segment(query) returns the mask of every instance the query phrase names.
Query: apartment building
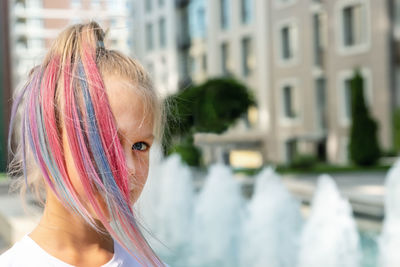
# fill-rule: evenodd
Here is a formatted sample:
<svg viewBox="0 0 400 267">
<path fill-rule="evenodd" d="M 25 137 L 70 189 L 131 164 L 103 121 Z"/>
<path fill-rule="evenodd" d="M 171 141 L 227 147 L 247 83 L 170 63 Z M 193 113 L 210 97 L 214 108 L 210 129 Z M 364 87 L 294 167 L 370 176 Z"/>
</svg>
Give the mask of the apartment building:
<svg viewBox="0 0 400 267">
<path fill-rule="evenodd" d="M 134 12 L 134 28 L 133 32 L 135 37 L 134 54 L 146 67 L 153 78 L 155 85 L 162 95 L 170 94 L 190 84 L 188 50 L 190 46 L 188 5 L 190 0 L 133 0 Z"/>
<path fill-rule="evenodd" d="M 14 87 L 19 87 L 25 80 L 30 69 L 34 66 L 40 63 L 52 41 L 62 29 L 71 24 L 94 20 L 100 23 L 103 28 L 111 30 L 107 40 L 111 47 L 130 53 L 130 48 L 133 44 L 131 34 L 132 20 L 131 1 L 127 0 L 7 0 L 10 4 L 10 30 L 12 59 L 14 72 L 13 83 Z"/>
<path fill-rule="evenodd" d="M 360 69 L 364 80 L 364 96 L 373 116 L 379 123 L 379 140 L 384 150 L 392 147 L 392 112 L 395 106 L 393 102 L 396 89 L 393 83 L 392 38 L 393 17 L 391 13 L 390 1 L 356 0 L 315 1 L 297 0 L 274 0 L 270 7 L 270 24 L 271 32 L 269 37 L 272 41 L 269 50 L 271 55 L 270 86 L 273 95 L 270 99 L 273 124 L 268 147 L 275 151 L 275 159 L 281 162 L 289 162 L 296 153 L 312 153 L 335 163 L 343 164 L 348 162 L 348 138 L 351 121 L 351 104 L 350 81 L 355 69 Z"/>
<path fill-rule="evenodd" d="M 157 65 L 154 78 L 157 86 L 168 84 L 168 93 L 178 89 L 176 76 L 183 74 L 182 69 L 188 68 L 187 72 L 193 82 L 200 82 L 211 77 L 231 75 L 246 83 L 254 92 L 258 105 L 250 109 L 246 117 L 222 135 L 198 134 L 195 139 L 209 162 L 224 161 L 237 166 L 253 166 L 268 162 L 289 163 L 296 154 L 314 154 L 335 164 L 345 164 L 349 161 L 347 151 L 351 121 L 351 107 L 350 80 L 356 68 L 361 71 L 365 85 L 364 96 L 373 116 L 379 122 L 379 140 L 383 149 L 390 149 L 392 145 L 392 112 L 399 105 L 400 71 L 399 63 L 400 13 L 400 1 L 347 0 L 199 0 L 183 1 L 190 18 L 186 20 L 177 20 L 179 1 L 163 0 L 169 12 L 160 10 L 155 7 L 152 13 L 143 12 L 141 22 L 152 22 L 152 26 L 138 27 L 144 29 L 135 36 L 145 41 L 151 31 L 157 31 L 156 19 L 163 14 L 168 20 L 167 35 L 172 40 L 167 49 L 160 46 L 136 50 L 138 55 L 150 64 L 149 69 Z M 180 47 L 175 44 L 183 28 L 186 39 L 186 21 L 189 25 L 190 46 L 184 45 L 187 60 L 176 60 Z M 173 64 L 167 66 L 171 83 L 166 83 L 161 79 L 165 66 L 156 62 L 163 59 L 163 55 L 171 55 Z M 157 1 L 147 0 L 143 3 L 152 3 Z"/>
</svg>

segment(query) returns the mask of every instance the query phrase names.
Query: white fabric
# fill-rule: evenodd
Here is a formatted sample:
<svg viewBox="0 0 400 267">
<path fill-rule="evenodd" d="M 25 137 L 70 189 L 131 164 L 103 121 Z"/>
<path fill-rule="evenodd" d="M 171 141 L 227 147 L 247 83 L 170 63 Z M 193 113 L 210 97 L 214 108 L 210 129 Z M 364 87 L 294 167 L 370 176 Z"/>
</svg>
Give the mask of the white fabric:
<svg viewBox="0 0 400 267">
<path fill-rule="evenodd" d="M 0 256 L 0 266 L 3 267 L 74 267 L 74 266 L 66 263 L 55 257 L 49 254 L 27 235 L 25 235 L 21 240 L 16 243 L 8 250 Z M 116 242 L 114 242 L 114 257 L 108 262 L 100 267 L 140 267 L 141 265 L 124 249 Z"/>
</svg>

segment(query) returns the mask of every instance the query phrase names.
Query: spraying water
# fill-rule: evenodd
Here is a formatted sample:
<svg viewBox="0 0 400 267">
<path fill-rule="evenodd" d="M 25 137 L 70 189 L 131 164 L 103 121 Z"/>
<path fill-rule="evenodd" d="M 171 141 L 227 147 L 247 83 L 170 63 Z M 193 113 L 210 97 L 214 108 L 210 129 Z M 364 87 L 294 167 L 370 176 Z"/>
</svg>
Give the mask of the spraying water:
<svg viewBox="0 0 400 267">
<path fill-rule="evenodd" d="M 256 178 L 253 196 L 248 206 L 246 220 L 244 224 L 243 233 L 241 266 L 256 267 L 266 266 L 267 262 L 269 267 L 290 267 L 297 266 L 296 262 L 299 248 L 298 244 L 302 226 L 302 220 L 299 204 L 289 193 L 278 175 L 274 172 L 272 168 L 266 168 Z"/>
<path fill-rule="evenodd" d="M 150 227 L 152 235 L 150 238 L 152 246 L 162 257 L 175 262 L 180 265 L 185 266 L 186 255 L 189 251 L 188 237 L 191 235 L 192 229 L 193 198 L 194 198 L 193 186 L 190 169 L 181 163 L 180 156 L 174 155 L 165 160 L 162 165 L 158 165 L 150 174 L 138 205 L 143 215 L 145 223 Z"/>
<path fill-rule="evenodd" d="M 236 180 L 233 179 L 231 171 L 228 167 L 220 165 L 211 166 L 210 172 L 207 178 L 197 201 L 194 217 L 194 232 L 192 241 L 193 249 L 190 266 L 206 266 L 233 267 L 237 266 L 238 262 L 241 223 L 243 219 L 243 201 L 239 185 Z"/>
<path fill-rule="evenodd" d="M 400 161 L 399 159 L 389 171 L 386 178 L 385 186 L 386 190 L 385 199 L 385 220 L 384 220 L 382 233 L 379 240 L 379 267 L 385 267 L 400 266 L 400 227 L 399 229 L 400 223 Z"/>
<path fill-rule="evenodd" d="M 361 251 L 358 233 L 355 222 L 352 216 L 352 210 L 349 202 L 340 195 L 335 183 L 331 177 L 324 175 L 319 178 L 316 195 L 313 197 L 311 214 L 302 234 L 299 263 L 299 267 L 360 267 Z"/>
</svg>

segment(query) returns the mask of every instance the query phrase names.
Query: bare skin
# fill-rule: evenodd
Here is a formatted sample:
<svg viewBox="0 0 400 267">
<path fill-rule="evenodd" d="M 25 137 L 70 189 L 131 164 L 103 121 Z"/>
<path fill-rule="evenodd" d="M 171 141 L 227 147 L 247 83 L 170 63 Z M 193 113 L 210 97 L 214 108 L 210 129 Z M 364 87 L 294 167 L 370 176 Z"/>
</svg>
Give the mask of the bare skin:
<svg viewBox="0 0 400 267">
<path fill-rule="evenodd" d="M 80 217 L 72 213 L 61 204 L 51 190 L 47 189 L 47 198 L 44 212 L 39 224 L 29 235 L 38 245 L 51 255 L 68 264 L 79 267 L 98 267 L 104 265 L 112 259 L 114 252 L 113 240 L 110 235 L 98 233 Z M 131 177 L 135 182 L 131 190 L 131 198 L 132 204 L 137 200 L 147 179 L 149 159 L 149 149 L 153 141 L 153 119 L 144 108 L 145 104 L 134 88 L 127 86 L 128 82 L 118 77 L 105 77 L 105 82 L 112 111 L 116 120 L 120 141 L 122 145 Z M 71 153 L 68 147 L 68 142 L 65 135 L 63 137 L 65 156 L 68 174 L 83 203 L 87 203 L 85 195 L 74 165 Z M 85 206 L 96 220 L 97 218 L 91 207 Z M 141 149 L 132 149 L 132 144 L 140 144 Z M 101 203 L 102 197 L 99 193 L 96 197 Z M 102 209 L 106 211 L 105 204 Z M 99 221 L 98 226 L 103 227 Z"/>
</svg>

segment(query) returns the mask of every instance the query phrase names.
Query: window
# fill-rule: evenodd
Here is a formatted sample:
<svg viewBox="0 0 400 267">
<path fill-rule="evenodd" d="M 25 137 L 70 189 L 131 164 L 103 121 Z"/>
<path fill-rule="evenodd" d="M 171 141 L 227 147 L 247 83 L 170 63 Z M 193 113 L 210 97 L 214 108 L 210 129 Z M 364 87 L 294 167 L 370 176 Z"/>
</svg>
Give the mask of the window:
<svg viewBox="0 0 400 267">
<path fill-rule="evenodd" d="M 220 19 L 221 27 L 222 29 L 226 29 L 229 28 L 229 0 L 220 0 Z"/>
<path fill-rule="evenodd" d="M 100 0 L 91 0 L 91 7 L 96 9 L 100 8 L 101 4 Z"/>
<path fill-rule="evenodd" d="M 396 26 L 400 26 L 400 0 L 395 0 L 394 3 L 394 17 Z"/>
<path fill-rule="evenodd" d="M 286 26 L 281 29 L 281 37 L 282 53 L 281 55 L 283 59 L 289 59 L 293 57 L 293 52 L 290 34 L 290 27 L 288 26 Z"/>
<path fill-rule="evenodd" d="M 43 27 L 43 20 L 39 18 L 34 18 L 27 20 L 29 21 L 29 25 L 35 28 L 39 28 Z"/>
<path fill-rule="evenodd" d="M 351 120 L 352 114 L 352 99 L 351 82 L 351 78 L 344 80 L 344 115 L 346 120 Z"/>
<path fill-rule="evenodd" d="M 205 11 L 204 7 L 202 7 L 197 10 L 197 21 L 199 29 L 200 34 L 203 38 L 205 35 Z"/>
<path fill-rule="evenodd" d="M 159 21 L 159 37 L 160 47 L 164 48 L 166 45 L 166 23 L 165 18 L 160 18 Z"/>
<path fill-rule="evenodd" d="M 222 43 L 221 48 L 221 62 L 222 74 L 225 75 L 230 75 L 229 62 L 228 63 L 229 57 L 229 45 L 226 43 Z"/>
<path fill-rule="evenodd" d="M 313 15 L 313 29 L 314 41 L 313 39 L 314 47 L 314 65 L 320 67 L 322 67 L 323 63 L 323 51 L 322 30 L 322 15 L 317 13 Z"/>
<path fill-rule="evenodd" d="M 70 3 L 71 8 L 80 8 L 81 6 L 81 0 L 71 0 Z"/>
<path fill-rule="evenodd" d="M 145 0 L 145 11 L 147 12 L 151 12 L 152 8 L 152 0 Z"/>
<path fill-rule="evenodd" d="M 293 93 L 293 88 L 291 85 L 287 85 L 283 87 L 283 100 L 284 116 L 291 119 L 296 118 L 297 115 L 296 114 L 294 108 L 294 101 L 293 97 L 294 97 Z"/>
<path fill-rule="evenodd" d="M 366 10 L 364 4 L 357 4 L 345 7 L 342 11 L 343 29 L 343 45 L 347 47 L 362 44 L 366 42 L 367 36 L 367 31 Z"/>
<path fill-rule="evenodd" d="M 204 54 L 202 56 L 202 68 L 203 72 L 206 72 L 207 70 L 207 56 L 208 55 Z"/>
<path fill-rule="evenodd" d="M 326 120 L 326 94 L 325 89 L 326 83 L 325 78 L 322 77 L 315 80 L 315 84 L 316 106 L 316 111 L 317 121 L 316 119 L 318 129 L 325 129 L 327 125 Z"/>
<path fill-rule="evenodd" d="M 252 51 L 253 51 L 252 47 L 252 43 L 250 38 L 246 37 L 247 38 L 243 38 L 241 43 L 242 49 L 242 72 L 244 76 L 249 76 L 251 73 L 253 68 L 252 59 L 253 61 Z"/>
<path fill-rule="evenodd" d="M 276 31 L 276 56 L 277 61 L 280 66 L 291 66 L 298 63 L 298 56 L 299 58 L 298 49 L 298 29 L 296 19 L 288 19 L 277 24 Z"/>
<path fill-rule="evenodd" d="M 297 143 L 295 139 L 291 139 L 287 141 L 286 140 L 285 144 L 286 162 L 288 163 L 292 163 L 294 159 L 297 154 Z"/>
<path fill-rule="evenodd" d="M 146 24 L 146 46 L 148 50 L 152 50 L 154 48 L 153 35 L 153 25 L 151 23 L 147 23 L 149 24 Z"/>
<path fill-rule="evenodd" d="M 206 34 L 206 17 L 205 6 L 201 4 L 194 4 L 189 6 L 189 16 L 188 14 L 189 28 L 190 36 L 194 38 L 204 38 Z M 198 1 L 194 3 L 201 3 Z"/>
<path fill-rule="evenodd" d="M 159 7 L 163 7 L 165 3 L 165 0 L 158 0 L 158 3 Z"/>
<path fill-rule="evenodd" d="M 28 49 L 40 49 L 44 48 L 44 40 L 39 38 L 32 38 L 27 40 L 28 41 L 27 46 L 28 44 Z"/>
<path fill-rule="evenodd" d="M 31 8 L 41 8 L 42 6 L 42 1 L 40 0 L 28 0 L 30 1 L 25 1 L 28 9 Z"/>
<path fill-rule="evenodd" d="M 241 20 L 243 24 L 247 24 L 251 22 L 252 18 L 252 0 L 241 0 Z"/>
</svg>

